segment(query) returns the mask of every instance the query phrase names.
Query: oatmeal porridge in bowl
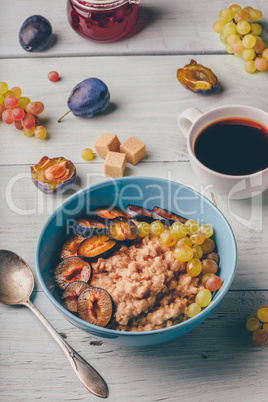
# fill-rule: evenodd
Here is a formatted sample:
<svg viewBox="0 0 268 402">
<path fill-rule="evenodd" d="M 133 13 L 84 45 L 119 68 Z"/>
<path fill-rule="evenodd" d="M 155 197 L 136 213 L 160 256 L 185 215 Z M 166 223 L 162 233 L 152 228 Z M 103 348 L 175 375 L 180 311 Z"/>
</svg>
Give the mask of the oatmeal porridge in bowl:
<svg viewBox="0 0 268 402">
<path fill-rule="evenodd" d="M 71 323 L 95 336 L 128 346 L 142 346 L 164 342 L 177 337 L 189 331 L 205 319 L 221 301 L 228 289 L 234 276 L 236 260 L 236 246 L 233 234 L 224 217 L 208 200 L 192 190 L 176 183 L 150 178 L 127 178 L 103 183 L 77 193 L 65 201 L 49 219 L 39 237 L 36 254 L 38 276 L 44 291 L 56 307 Z M 155 206 L 156 191 L 147 189 L 153 182 L 161 191 L 169 186 L 174 196 L 173 200 L 163 200 Z M 138 184 L 143 193 L 144 200 L 131 204 L 132 199 L 137 200 L 136 193 Z M 121 196 L 125 202 L 120 202 Z"/>
</svg>

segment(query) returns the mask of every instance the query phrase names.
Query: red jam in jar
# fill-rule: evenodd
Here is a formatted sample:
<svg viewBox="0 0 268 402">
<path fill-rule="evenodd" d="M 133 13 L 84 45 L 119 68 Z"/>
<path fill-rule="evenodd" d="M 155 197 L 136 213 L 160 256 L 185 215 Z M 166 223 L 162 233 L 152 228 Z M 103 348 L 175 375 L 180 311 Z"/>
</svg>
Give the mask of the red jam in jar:
<svg viewBox="0 0 268 402">
<path fill-rule="evenodd" d="M 103 42 L 112 42 L 120 39 L 129 34 L 135 28 L 138 18 L 140 0 L 94 0 L 90 1 L 78 0 L 67 0 L 67 10 L 69 22 L 73 29 L 80 35 L 87 38 Z"/>
</svg>

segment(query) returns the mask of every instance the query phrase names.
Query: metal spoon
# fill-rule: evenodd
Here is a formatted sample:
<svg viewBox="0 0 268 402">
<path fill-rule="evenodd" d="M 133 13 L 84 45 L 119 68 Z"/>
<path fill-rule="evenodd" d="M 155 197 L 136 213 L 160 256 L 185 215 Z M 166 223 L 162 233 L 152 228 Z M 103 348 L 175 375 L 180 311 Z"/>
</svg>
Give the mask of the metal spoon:
<svg viewBox="0 0 268 402">
<path fill-rule="evenodd" d="M 101 376 L 77 353 L 71 348 L 68 344 L 56 331 L 46 319 L 32 303 L 31 304 L 30 297 L 34 288 L 34 278 L 30 267 L 16 254 L 7 250 L 0 250 L 0 302 L 9 305 L 25 305 L 38 317 L 61 348 L 65 354 L 78 378 L 87 389 L 89 391 L 97 396 L 104 398 L 108 398 L 108 389 L 107 385 Z"/>
</svg>

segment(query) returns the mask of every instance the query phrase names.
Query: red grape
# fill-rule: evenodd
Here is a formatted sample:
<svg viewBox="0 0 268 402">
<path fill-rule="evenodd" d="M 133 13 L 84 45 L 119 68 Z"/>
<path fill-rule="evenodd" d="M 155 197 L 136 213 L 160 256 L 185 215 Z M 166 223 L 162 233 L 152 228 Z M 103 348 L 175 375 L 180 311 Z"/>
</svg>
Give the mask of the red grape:
<svg viewBox="0 0 268 402">
<path fill-rule="evenodd" d="M 19 130 L 23 130 L 23 126 L 21 121 L 17 120 L 15 120 L 14 125 L 15 123 L 15 127 Z"/>
<path fill-rule="evenodd" d="M 218 266 L 216 262 L 214 260 L 210 259 L 206 259 L 202 260 L 202 274 L 211 273 L 215 274 L 218 270 Z"/>
<path fill-rule="evenodd" d="M 34 128 L 35 124 L 35 119 L 33 115 L 28 113 L 26 113 L 24 118 L 22 119 L 22 123 L 23 127 L 27 129 L 28 130 Z"/>
<path fill-rule="evenodd" d="M 44 110 L 44 104 L 41 102 L 29 102 L 26 107 L 25 109 L 26 111 L 27 112 L 34 115 L 37 115 L 43 112 Z"/>
<path fill-rule="evenodd" d="M 220 277 L 216 276 L 209 276 L 205 283 L 206 290 L 207 289 L 211 291 L 215 291 L 219 289 L 222 285 L 222 281 Z"/>
<path fill-rule="evenodd" d="M 59 76 L 58 72 L 54 71 L 50 71 L 52 72 L 49 72 L 48 77 L 49 80 L 53 82 L 57 82 L 59 80 Z"/>
<path fill-rule="evenodd" d="M 258 328 L 258 329 L 253 332 L 252 339 L 254 344 L 258 346 L 263 346 L 266 342 L 268 337 L 268 333 L 263 329 Z"/>
<path fill-rule="evenodd" d="M 6 97 L 4 103 L 7 109 L 8 108 L 13 108 L 17 107 L 18 103 L 18 98 L 14 95 L 10 95 Z"/>
<path fill-rule="evenodd" d="M 21 108 L 17 107 L 12 110 L 12 115 L 15 121 L 16 120 L 22 120 L 24 118 L 25 114 L 24 110 Z"/>
<path fill-rule="evenodd" d="M 7 124 L 12 124 L 14 121 L 14 119 L 12 115 L 12 109 L 7 109 L 3 111 L 2 116 L 2 120 Z"/>
</svg>

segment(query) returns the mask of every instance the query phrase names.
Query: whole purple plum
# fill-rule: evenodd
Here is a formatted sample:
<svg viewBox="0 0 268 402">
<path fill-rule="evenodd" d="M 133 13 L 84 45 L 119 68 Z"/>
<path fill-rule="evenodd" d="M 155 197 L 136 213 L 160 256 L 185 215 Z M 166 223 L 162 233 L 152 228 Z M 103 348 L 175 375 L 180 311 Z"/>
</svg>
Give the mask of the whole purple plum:
<svg viewBox="0 0 268 402">
<path fill-rule="evenodd" d="M 19 32 L 19 39 L 20 43 L 24 50 L 31 52 L 39 52 L 45 49 L 48 45 L 52 36 L 52 28 L 50 23 L 45 17 L 38 15 L 33 15 L 25 20 Z"/>
</svg>

